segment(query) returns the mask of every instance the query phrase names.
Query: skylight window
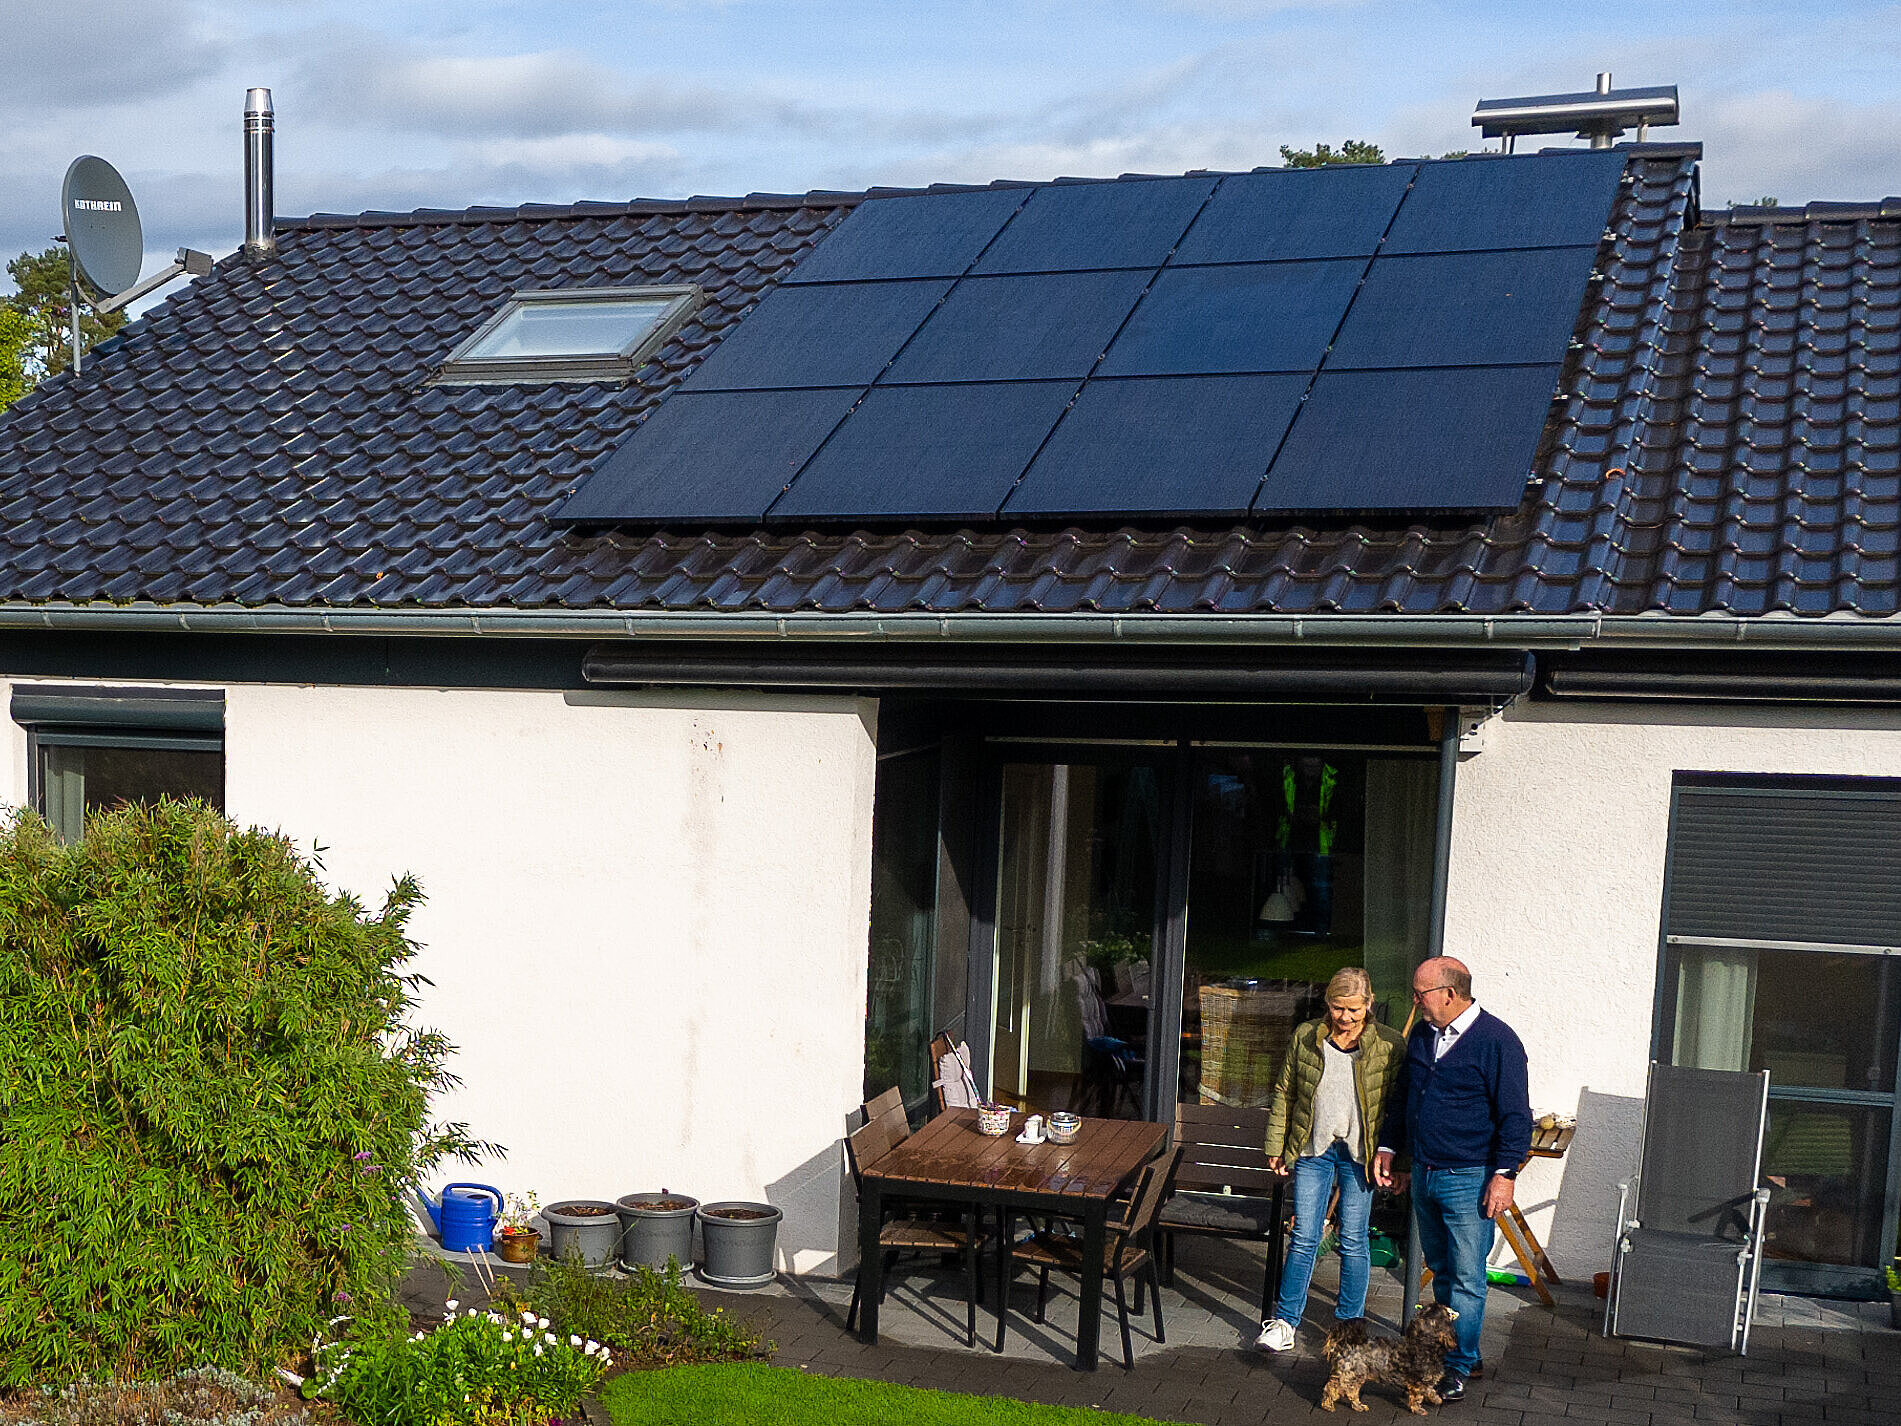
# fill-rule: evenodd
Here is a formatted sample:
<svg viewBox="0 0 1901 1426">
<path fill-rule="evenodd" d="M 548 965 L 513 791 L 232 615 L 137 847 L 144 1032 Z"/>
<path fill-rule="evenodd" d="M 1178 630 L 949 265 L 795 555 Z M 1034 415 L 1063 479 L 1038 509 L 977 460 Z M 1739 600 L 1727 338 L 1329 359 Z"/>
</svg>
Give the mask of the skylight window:
<svg viewBox="0 0 1901 1426">
<path fill-rule="evenodd" d="M 447 358 L 435 379 L 438 383 L 461 384 L 626 380 L 700 304 L 700 288 L 689 286 L 575 288 L 519 292 Z"/>
</svg>

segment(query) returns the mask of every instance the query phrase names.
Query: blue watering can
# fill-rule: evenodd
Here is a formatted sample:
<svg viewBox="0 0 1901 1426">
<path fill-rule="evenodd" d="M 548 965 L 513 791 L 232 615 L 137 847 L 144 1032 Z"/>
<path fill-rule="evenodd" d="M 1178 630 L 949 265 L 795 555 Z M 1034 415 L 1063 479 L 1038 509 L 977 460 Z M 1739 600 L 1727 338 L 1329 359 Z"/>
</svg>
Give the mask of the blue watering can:
<svg viewBox="0 0 1901 1426">
<path fill-rule="evenodd" d="M 446 1251 L 487 1252 L 504 1199 L 501 1191 L 491 1186 L 472 1183 L 451 1183 L 444 1188 L 439 1198 L 433 1199 L 418 1189 L 416 1195 L 436 1229 Z"/>
</svg>

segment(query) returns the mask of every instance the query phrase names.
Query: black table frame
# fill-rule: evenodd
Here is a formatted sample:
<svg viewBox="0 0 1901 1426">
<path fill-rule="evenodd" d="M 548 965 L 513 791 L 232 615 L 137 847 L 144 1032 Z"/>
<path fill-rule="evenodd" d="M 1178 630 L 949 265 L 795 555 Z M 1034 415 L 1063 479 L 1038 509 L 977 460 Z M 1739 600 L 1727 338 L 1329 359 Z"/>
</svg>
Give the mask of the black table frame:
<svg viewBox="0 0 1901 1426">
<path fill-rule="evenodd" d="M 985 1208 L 997 1209 L 1001 1227 L 1016 1213 L 1041 1213 L 1081 1219 L 1083 1227 L 1082 1266 L 1075 1370 L 1095 1371 L 1099 1352 L 1107 1223 L 1114 1199 L 1152 1158 L 1153 1154 L 1130 1168 L 1109 1194 L 1086 1196 L 999 1185 L 972 1186 L 918 1179 L 885 1179 L 872 1172 L 864 1172 L 860 1188 L 859 1336 L 867 1345 L 876 1345 L 884 1259 L 879 1240 L 886 1197 L 974 1204 L 980 1216 Z M 1000 1242 L 998 1312 L 1007 1311 L 1008 1254 Z M 1164 1132 L 1158 1137 L 1157 1152 L 1164 1150 L 1169 1136 Z"/>
</svg>

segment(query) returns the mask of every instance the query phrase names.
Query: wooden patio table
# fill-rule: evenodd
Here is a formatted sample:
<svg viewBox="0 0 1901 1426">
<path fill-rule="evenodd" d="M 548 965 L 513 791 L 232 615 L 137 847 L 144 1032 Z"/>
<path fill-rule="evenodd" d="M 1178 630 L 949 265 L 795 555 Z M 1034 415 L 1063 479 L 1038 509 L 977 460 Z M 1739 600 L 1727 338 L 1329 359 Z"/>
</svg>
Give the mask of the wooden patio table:
<svg viewBox="0 0 1901 1426">
<path fill-rule="evenodd" d="M 1106 1223 L 1112 1198 L 1168 1143 L 1167 1124 L 1111 1119 L 1085 1119 L 1073 1144 L 1022 1145 L 1010 1134 L 989 1137 L 979 1132 L 975 1109 L 948 1109 L 871 1164 L 861 1166 L 859 1298 L 861 1339 L 876 1344 L 883 1263 L 878 1241 L 886 1196 L 972 1203 L 999 1209 L 1004 1225 L 1014 1212 L 1050 1213 L 1079 1218 L 1084 1226 L 1076 1369 L 1095 1370 L 1099 1338 Z M 1009 1261 L 1005 1254 L 999 1270 L 1000 1292 Z"/>
</svg>

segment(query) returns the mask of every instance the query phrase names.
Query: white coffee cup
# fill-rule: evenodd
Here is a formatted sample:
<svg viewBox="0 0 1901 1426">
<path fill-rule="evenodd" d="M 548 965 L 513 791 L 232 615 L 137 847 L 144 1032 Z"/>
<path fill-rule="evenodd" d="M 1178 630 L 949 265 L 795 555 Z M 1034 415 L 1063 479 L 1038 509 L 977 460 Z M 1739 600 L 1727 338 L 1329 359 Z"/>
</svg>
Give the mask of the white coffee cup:
<svg viewBox="0 0 1901 1426">
<path fill-rule="evenodd" d="M 1025 1123 L 1024 1136 L 1031 1143 L 1041 1142 L 1044 1137 L 1043 1119 L 1041 1115 L 1032 1114 Z"/>
</svg>

